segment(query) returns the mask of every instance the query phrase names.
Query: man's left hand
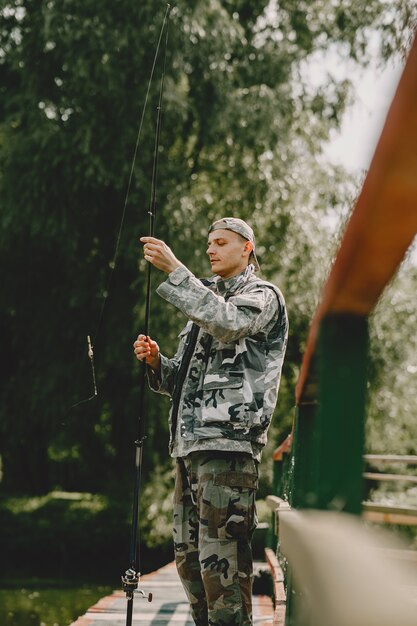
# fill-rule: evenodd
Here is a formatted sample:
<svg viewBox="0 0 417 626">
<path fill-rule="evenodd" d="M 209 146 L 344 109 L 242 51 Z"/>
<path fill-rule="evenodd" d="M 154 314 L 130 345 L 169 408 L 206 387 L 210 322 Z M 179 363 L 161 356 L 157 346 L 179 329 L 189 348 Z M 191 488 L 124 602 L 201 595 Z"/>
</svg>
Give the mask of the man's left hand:
<svg viewBox="0 0 417 626">
<path fill-rule="evenodd" d="M 170 248 L 166 245 L 164 241 L 151 237 L 141 237 L 140 240 L 144 245 L 144 258 L 158 269 L 167 273 L 174 271 L 177 268 L 183 265 L 175 256 Z"/>
</svg>

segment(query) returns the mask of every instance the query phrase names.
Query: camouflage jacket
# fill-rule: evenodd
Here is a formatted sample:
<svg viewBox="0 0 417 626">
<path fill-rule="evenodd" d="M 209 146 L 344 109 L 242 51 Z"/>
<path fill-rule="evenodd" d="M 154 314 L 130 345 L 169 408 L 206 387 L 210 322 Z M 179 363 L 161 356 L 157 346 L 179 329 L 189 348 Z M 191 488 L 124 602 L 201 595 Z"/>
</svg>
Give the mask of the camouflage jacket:
<svg viewBox="0 0 417 626">
<path fill-rule="evenodd" d="M 157 290 L 158 294 L 182 311 L 190 320 L 180 334 L 180 342 L 176 355 L 170 359 L 161 354 L 161 366 L 158 372 L 149 369 L 149 382 L 153 390 L 171 396 L 170 425 L 171 429 L 170 448 L 172 456 L 186 456 L 190 451 L 213 449 L 250 452 L 259 450 L 265 445 L 267 432 L 276 403 L 288 332 L 288 320 L 283 296 L 277 287 L 258 278 L 251 265 L 238 276 L 224 281 L 218 277 L 202 282 L 183 266 L 173 271 Z"/>
</svg>

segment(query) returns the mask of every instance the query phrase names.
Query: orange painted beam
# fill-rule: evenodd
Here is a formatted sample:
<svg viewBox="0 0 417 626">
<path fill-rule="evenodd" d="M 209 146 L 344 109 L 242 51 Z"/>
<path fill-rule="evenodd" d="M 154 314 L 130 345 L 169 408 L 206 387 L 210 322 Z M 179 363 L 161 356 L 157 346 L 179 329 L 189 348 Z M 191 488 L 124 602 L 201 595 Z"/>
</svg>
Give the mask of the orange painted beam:
<svg viewBox="0 0 417 626">
<path fill-rule="evenodd" d="M 395 273 L 417 232 L 417 37 L 412 47 L 390 108 L 366 178 L 346 229 L 334 264 L 324 288 L 321 301 L 312 322 L 306 350 L 296 388 L 296 404 L 302 400 L 308 385 L 312 358 L 314 354 L 318 329 L 321 319 L 329 313 L 350 313 L 365 316 L 369 315 L 386 286 Z"/>
</svg>

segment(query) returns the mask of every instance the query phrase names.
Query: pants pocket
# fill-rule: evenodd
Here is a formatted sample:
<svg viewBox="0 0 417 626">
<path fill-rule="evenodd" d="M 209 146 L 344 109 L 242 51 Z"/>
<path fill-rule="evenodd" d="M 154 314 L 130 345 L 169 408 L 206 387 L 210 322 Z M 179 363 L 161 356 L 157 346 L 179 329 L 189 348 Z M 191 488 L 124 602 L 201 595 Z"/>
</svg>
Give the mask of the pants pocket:
<svg viewBox="0 0 417 626">
<path fill-rule="evenodd" d="M 232 471 L 217 474 L 203 486 L 201 517 L 202 521 L 207 525 L 207 533 L 209 538 L 223 540 L 249 541 L 256 525 L 256 515 L 255 498 L 258 478 L 256 474 Z"/>
</svg>

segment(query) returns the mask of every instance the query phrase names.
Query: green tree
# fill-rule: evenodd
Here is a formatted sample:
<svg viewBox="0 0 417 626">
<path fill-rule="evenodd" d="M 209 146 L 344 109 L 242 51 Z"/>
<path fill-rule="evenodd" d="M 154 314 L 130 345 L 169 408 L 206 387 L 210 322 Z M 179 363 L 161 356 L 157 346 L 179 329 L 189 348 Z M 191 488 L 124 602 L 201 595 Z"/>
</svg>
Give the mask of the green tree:
<svg viewBox="0 0 417 626">
<path fill-rule="evenodd" d="M 417 363 L 416 359 L 417 349 L 416 322 L 417 318 L 414 303 L 417 284 L 417 269 L 414 252 L 405 260 L 396 276 L 383 295 L 371 319 L 371 356 L 369 381 L 370 397 L 368 414 L 367 433 L 368 447 L 371 452 L 379 454 L 396 454 L 411 455 L 417 453 L 417 422 L 415 418 L 417 414 L 417 385 L 416 381 Z"/>
<path fill-rule="evenodd" d="M 165 5 L 156 1 L 16 0 L 3 3 L 0 13 L 0 161 L 1 209 L 0 262 L 4 271 L 0 307 L 3 383 L 0 398 L 0 451 L 3 461 L 3 488 L 12 491 L 43 492 L 54 486 L 95 490 L 130 487 L 138 398 L 138 371 L 130 345 L 143 323 L 145 272 L 136 238 L 147 230 L 156 113 L 162 53 L 149 91 L 150 105 L 145 119 L 115 270 L 111 271 L 138 126 Z M 384 53 L 391 53 L 415 15 L 400 3 L 328 1 L 180 0 L 171 11 L 159 162 L 157 235 L 166 239 L 197 275 L 209 272 L 204 253 L 207 224 L 214 218 L 230 212 L 251 220 L 257 229 L 264 275 L 277 280 L 287 294 L 292 331 L 277 421 L 278 432 L 290 424 L 294 383 L 309 322 L 324 274 L 324 262 L 334 248 L 329 226 L 346 214 L 346 200 L 352 192 L 342 173 L 321 164 L 317 158 L 331 128 L 337 128 L 349 95 L 349 83 L 332 80 L 313 91 L 299 72 L 312 53 L 338 46 L 343 53 L 366 64 L 369 33 L 374 27 L 386 34 Z M 167 460 L 167 402 L 153 397 L 148 399 L 145 476 Z M 153 297 L 151 331 L 170 354 L 183 318 Z M 71 409 L 71 405 L 92 395 L 92 378 L 86 348 L 86 334 L 94 339 L 99 398 Z M 103 297 L 110 291 L 101 317 Z"/>
</svg>

